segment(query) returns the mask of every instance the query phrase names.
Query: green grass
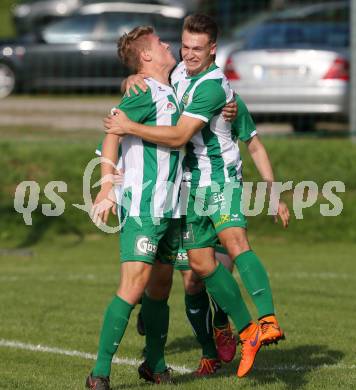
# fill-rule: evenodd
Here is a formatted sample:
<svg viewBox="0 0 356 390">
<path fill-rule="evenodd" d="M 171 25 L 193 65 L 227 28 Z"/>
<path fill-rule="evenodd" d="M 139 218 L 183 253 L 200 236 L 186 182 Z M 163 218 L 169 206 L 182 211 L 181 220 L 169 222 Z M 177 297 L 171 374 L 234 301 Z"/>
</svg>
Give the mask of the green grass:
<svg viewBox="0 0 356 390">
<path fill-rule="evenodd" d="M 91 353 L 95 353 L 103 310 L 115 290 L 119 275 L 117 238 L 100 233 L 91 223 L 87 215 L 72 207 L 72 203 L 82 203 L 82 173 L 102 135 L 91 131 L 73 131 L 28 127 L 0 127 L 0 210 L 0 339 Z M 324 218 L 320 216 L 318 204 L 307 210 L 303 221 L 293 218 L 287 231 L 283 231 L 264 215 L 249 219 L 249 237 L 254 248 L 264 261 L 270 275 L 279 317 L 287 333 L 287 341 L 261 351 L 256 362 L 256 368 L 247 379 L 237 380 L 234 374 L 238 360 L 224 367 L 220 374 L 208 380 L 195 379 L 190 375 L 176 375 L 177 389 L 225 389 L 232 386 L 242 389 L 351 389 L 356 387 L 356 371 L 354 359 L 356 348 L 354 304 L 356 298 L 354 262 L 356 231 L 354 224 L 356 213 L 356 185 L 353 168 L 356 155 L 356 147 L 347 140 L 334 139 L 272 138 L 265 141 L 280 180 L 314 180 L 321 187 L 328 179 L 345 181 L 347 192 L 343 195 L 344 211 L 339 217 Z M 41 390 L 82 389 L 84 379 L 94 362 L 83 358 L 28 351 L 0 346 L 1 389 Z M 176 273 L 170 304 L 171 308 L 170 333 L 167 348 L 167 361 L 172 364 L 195 368 L 200 352 L 185 318 L 181 277 Z M 39 208 L 33 213 L 33 226 L 25 226 L 21 216 L 13 210 L 13 198 L 17 184 L 24 180 L 35 180 L 40 184 L 41 192 Z M 61 195 L 67 204 L 64 215 L 54 218 L 43 217 L 40 204 L 49 203 L 43 194 L 44 185 L 50 180 L 64 180 L 68 185 L 68 192 Z M 113 390 L 142 388 L 134 366 L 114 365 L 112 378 Z M 144 340 L 136 334 L 134 325 L 135 311 L 118 356 L 139 359 Z M 244 175 L 247 180 L 259 180 L 251 162 L 242 148 L 245 161 Z M 291 206 L 291 194 L 286 194 L 287 200 Z"/>
<path fill-rule="evenodd" d="M 7 246 L 26 246 L 36 243 L 45 235 L 64 233 L 76 234 L 80 240 L 85 234 L 92 234 L 97 231 L 92 225 L 87 215 L 72 206 L 73 203 L 82 204 L 82 176 L 87 163 L 94 155 L 94 151 L 102 136 L 101 132 L 87 131 L 66 131 L 53 129 L 24 127 L 0 128 L 1 139 L 0 144 L 0 165 L 7 174 L 0 177 L 0 207 L 2 215 L 0 222 L 0 242 Z M 356 216 L 356 185 L 353 166 L 356 159 L 356 145 L 347 140 L 334 139 L 298 138 L 282 139 L 274 138 L 264 140 L 270 154 L 278 180 L 285 181 L 292 180 L 294 184 L 304 180 L 316 181 L 320 192 L 324 183 L 330 180 L 340 180 L 346 184 L 346 194 L 339 194 L 345 208 L 340 216 L 326 218 L 321 216 L 319 211 L 320 203 L 328 203 L 320 193 L 317 204 L 305 210 L 303 220 L 298 220 L 292 215 L 290 227 L 282 233 L 280 226 L 276 226 L 266 214 L 266 209 L 262 216 L 248 218 L 251 234 L 264 235 L 274 241 L 302 240 L 311 242 L 316 241 L 334 240 L 351 241 L 356 239 L 356 230 L 354 224 Z M 39 206 L 33 214 L 33 227 L 25 227 L 22 216 L 14 211 L 13 202 L 16 186 L 24 180 L 34 180 L 39 183 L 41 190 Z M 43 193 L 44 186 L 51 180 L 65 181 L 68 186 L 68 192 L 61 195 L 65 201 L 66 209 L 62 216 L 54 218 L 44 217 L 41 212 L 41 205 L 48 202 Z M 244 161 L 244 178 L 249 181 L 256 181 L 260 179 L 243 145 L 242 149 Z M 284 197 L 292 209 L 292 193 L 287 193 Z M 93 183 L 98 179 L 98 172 L 95 172 Z"/>
<path fill-rule="evenodd" d="M 246 379 L 238 380 L 234 375 L 238 360 L 225 366 L 220 374 L 210 379 L 195 379 L 190 375 L 175 374 L 179 389 L 225 389 L 232 386 L 244 389 L 340 389 L 353 389 L 356 384 L 356 370 L 354 358 L 356 351 L 354 304 L 356 300 L 354 262 L 355 244 L 326 243 L 311 245 L 300 243 L 270 243 L 261 237 L 252 240 L 257 253 L 263 258 L 271 277 L 278 314 L 287 334 L 287 340 L 279 345 L 262 349 L 257 358 L 255 370 Z M 10 253 L 0 257 L 1 270 L 0 281 L 0 339 L 95 353 L 103 310 L 115 290 L 119 273 L 116 236 L 94 235 L 77 244 L 71 237 L 44 240 L 32 248 L 32 256 Z M 64 356 L 48 353 L 25 351 L 0 346 L 1 389 L 41 390 L 82 389 L 85 377 L 93 365 L 92 361 L 77 357 Z M 172 364 L 194 368 L 197 364 L 200 353 L 184 314 L 184 301 L 180 275 L 176 273 L 170 304 L 171 310 L 170 331 L 167 346 L 167 361 Z M 139 359 L 144 340 L 136 334 L 134 327 L 137 309 L 133 313 L 127 332 L 117 356 Z M 142 388 L 134 366 L 114 365 L 112 379 L 113 389 Z"/>
</svg>

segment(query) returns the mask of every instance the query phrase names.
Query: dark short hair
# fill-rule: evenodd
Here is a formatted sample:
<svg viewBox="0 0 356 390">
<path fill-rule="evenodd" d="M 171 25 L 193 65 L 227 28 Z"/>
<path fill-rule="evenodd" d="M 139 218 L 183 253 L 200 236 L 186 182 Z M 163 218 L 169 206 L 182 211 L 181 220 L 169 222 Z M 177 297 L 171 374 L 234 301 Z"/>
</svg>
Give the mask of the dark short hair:
<svg viewBox="0 0 356 390">
<path fill-rule="evenodd" d="M 118 53 L 119 57 L 123 63 L 125 65 L 135 72 L 139 70 L 141 65 L 140 56 L 141 51 L 145 49 L 150 48 L 150 44 L 148 40 L 147 41 L 147 36 L 154 33 L 153 27 L 149 26 L 138 26 L 129 32 L 120 37 L 117 45 Z"/>
<path fill-rule="evenodd" d="M 183 31 L 187 31 L 193 33 L 198 33 L 207 34 L 210 42 L 215 43 L 217 39 L 218 33 L 218 27 L 216 23 L 210 16 L 203 14 L 193 14 L 188 16 L 184 20 Z"/>
</svg>

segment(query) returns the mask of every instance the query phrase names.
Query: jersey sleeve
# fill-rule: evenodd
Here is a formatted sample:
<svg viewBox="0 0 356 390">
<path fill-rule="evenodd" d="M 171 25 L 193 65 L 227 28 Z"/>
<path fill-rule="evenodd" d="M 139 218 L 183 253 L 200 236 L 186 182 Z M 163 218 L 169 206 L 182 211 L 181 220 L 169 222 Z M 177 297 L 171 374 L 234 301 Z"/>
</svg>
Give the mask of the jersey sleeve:
<svg viewBox="0 0 356 390">
<path fill-rule="evenodd" d="M 226 105 L 226 96 L 225 92 L 218 81 L 214 80 L 205 80 L 198 86 L 194 92 L 191 103 L 187 106 L 183 112 L 183 116 L 184 115 L 196 118 L 201 120 L 207 123 L 212 119 L 212 117 L 220 113 L 222 108 Z"/>
<path fill-rule="evenodd" d="M 150 87 L 145 94 L 141 89 L 137 88 L 140 94 L 135 95 L 133 91 L 130 91 L 130 96 L 124 95 L 124 96 L 121 102 L 117 107 L 121 110 L 127 115 L 129 119 L 135 122 L 142 123 L 149 117 L 152 111 L 152 96 Z"/>
<path fill-rule="evenodd" d="M 256 126 L 250 114 L 246 105 L 239 95 L 236 95 L 236 101 L 238 108 L 238 113 L 235 119 L 232 124 L 232 131 L 234 138 L 237 138 L 242 141 L 246 142 L 250 139 L 257 134 Z"/>
<path fill-rule="evenodd" d="M 98 145 L 95 151 L 95 153 L 97 156 L 101 156 L 102 152 L 102 146 L 103 142 L 101 141 Z"/>
<path fill-rule="evenodd" d="M 120 109 L 133 121 L 141 123 L 151 114 L 152 104 L 152 97 L 150 89 L 145 93 L 137 87 L 139 94 L 135 96 L 134 91 L 130 90 L 130 97 L 125 94 L 120 104 L 115 107 Z M 103 140 L 98 145 L 95 151 L 95 155 L 101 156 L 102 152 L 102 148 Z M 121 152 L 121 143 L 118 152 L 118 158 L 120 158 Z"/>
</svg>

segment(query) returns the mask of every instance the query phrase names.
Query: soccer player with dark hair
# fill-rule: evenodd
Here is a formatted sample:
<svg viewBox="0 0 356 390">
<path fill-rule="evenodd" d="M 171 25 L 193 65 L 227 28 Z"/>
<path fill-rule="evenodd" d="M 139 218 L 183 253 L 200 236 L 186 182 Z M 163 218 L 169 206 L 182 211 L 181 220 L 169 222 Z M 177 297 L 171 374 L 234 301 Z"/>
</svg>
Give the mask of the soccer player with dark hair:
<svg viewBox="0 0 356 390">
<path fill-rule="evenodd" d="M 203 279 L 208 291 L 214 299 L 231 318 L 239 332 L 242 345 L 240 364 L 237 371 L 239 377 L 245 376 L 252 368 L 256 355 L 262 345 L 277 341 L 284 336 L 277 322 L 268 275 L 260 260 L 250 247 L 247 237 L 247 221 L 240 208 L 242 191 L 242 163 L 239 152 L 236 148 L 231 124 L 222 119 L 221 111 L 225 104 L 232 99 L 233 93 L 222 71 L 215 64 L 217 27 L 212 19 L 204 15 L 192 15 L 185 19 L 182 36 L 182 61 L 170 77 L 180 103 L 182 114 L 176 126 L 145 126 L 129 120 L 124 113 L 108 118 L 106 123 L 109 133 L 121 135 L 135 135 L 149 142 L 156 142 L 173 148 L 187 145 L 186 163 L 191 176 L 191 184 L 183 240 L 184 247 L 187 251 L 190 265 L 196 274 Z M 229 271 L 215 259 L 214 249 L 219 239 L 238 268 L 243 282 L 259 312 L 259 322 L 253 322 L 240 293 L 239 287 Z M 274 177 L 268 157 L 256 133 L 251 134 L 247 144 L 263 178 L 271 188 Z M 277 212 L 284 225 L 288 225 L 289 211 L 285 204 L 280 201 Z M 204 210 L 214 208 L 212 215 L 203 215 L 196 212 L 197 203 Z"/>
</svg>

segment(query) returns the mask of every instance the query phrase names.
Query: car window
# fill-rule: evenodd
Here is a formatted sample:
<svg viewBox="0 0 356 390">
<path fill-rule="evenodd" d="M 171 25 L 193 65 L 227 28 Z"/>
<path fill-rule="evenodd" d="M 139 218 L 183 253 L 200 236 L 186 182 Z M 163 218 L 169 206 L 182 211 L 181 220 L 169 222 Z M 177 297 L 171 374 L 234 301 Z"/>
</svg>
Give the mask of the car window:
<svg viewBox="0 0 356 390">
<path fill-rule="evenodd" d="M 43 30 L 43 34 L 44 40 L 48 43 L 75 43 L 80 42 L 84 40 L 91 40 L 99 17 L 98 15 L 77 15 L 65 19 L 53 24 L 52 24 Z"/>
<path fill-rule="evenodd" d="M 174 39 L 177 40 L 180 32 L 180 25 L 181 21 L 179 19 L 164 17 L 160 15 L 148 13 L 116 12 L 102 14 L 105 26 L 102 37 L 102 40 L 115 41 L 122 35 L 127 32 L 140 25 L 148 25 L 155 26 L 157 32 L 160 36 L 162 40 L 170 40 Z"/>
<path fill-rule="evenodd" d="M 156 30 L 162 41 L 181 41 L 181 33 L 183 24 L 183 20 L 175 18 L 163 17 L 159 15 L 154 15 L 154 26 L 156 26 Z"/>
<path fill-rule="evenodd" d="M 325 47 L 334 47 L 345 48 L 349 46 L 349 28 L 347 24 L 341 23 L 292 23 L 266 23 L 253 31 L 246 41 L 244 46 L 248 49 L 262 49 L 275 48 L 298 47 L 308 47 L 312 46 Z"/>
<path fill-rule="evenodd" d="M 343 22 L 345 23 L 349 21 L 349 14 L 350 10 L 347 5 L 342 5 L 337 7 L 327 7 L 318 9 L 315 11 L 311 10 L 311 12 L 300 13 L 299 15 L 293 17 L 292 15 L 288 16 L 287 17 L 287 13 L 284 18 L 279 18 L 285 20 L 296 20 L 310 22 Z"/>
<path fill-rule="evenodd" d="M 130 0 L 130 3 L 147 4 L 153 4 L 162 5 L 162 2 L 158 0 Z M 84 4 L 87 4 L 98 3 L 98 0 L 82 0 L 83 5 Z M 105 0 L 105 3 L 112 2 L 116 3 L 119 1 L 117 0 Z M 38 1 L 40 0 L 35 0 Z"/>
<path fill-rule="evenodd" d="M 350 16 L 350 8 L 348 2 L 342 2 L 334 6 L 323 5 L 309 6 L 303 6 L 295 8 L 287 8 L 283 11 L 271 12 L 263 12 L 257 15 L 243 23 L 235 27 L 232 34 L 237 39 L 242 39 L 260 24 L 264 22 L 266 23 L 281 22 L 326 22 L 336 22 L 349 23 Z"/>
<path fill-rule="evenodd" d="M 41 1 L 43 0 L 17 0 L 16 3 L 19 4 L 29 4 L 36 3 Z"/>
</svg>

